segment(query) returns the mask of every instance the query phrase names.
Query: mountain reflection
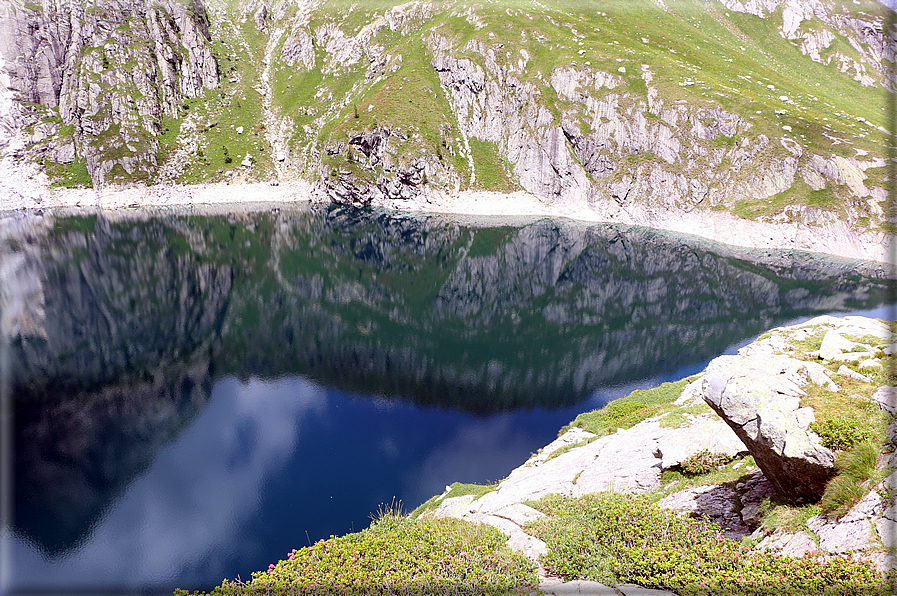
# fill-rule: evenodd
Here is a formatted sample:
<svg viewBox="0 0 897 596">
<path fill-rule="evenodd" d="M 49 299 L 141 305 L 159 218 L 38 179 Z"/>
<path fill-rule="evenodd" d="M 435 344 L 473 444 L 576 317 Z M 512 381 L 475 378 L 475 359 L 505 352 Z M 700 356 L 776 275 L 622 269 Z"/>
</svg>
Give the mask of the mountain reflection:
<svg viewBox="0 0 897 596">
<path fill-rule="evenodd" d="M 99 215 L 60 217 L 25 216 L 3 222 L 2 332 L 10 364 L 16 419 L 16 527 L 49 554 L 60 554 L 83 538 L 106 505 L 149 464 L 161 446 L 175 437 L 205 405 L 215 381 L 231 375 L 241 380 L 298 376 L 351 393 L 398 399 L 485 415 L 528 408 L 557 408 L 581 402 L 598 388 L 655 375 L 716 355 L 733 342 L 795 317 L 834 310 L 875 308 L 886 300 L 886 282 L 859 274 L 852 263 L 799 257 L 766 263 L 740 259 L 649 230 L 545 220 L 521 226 L 471 227 L 441 216 L 397 215 L 340 208 L 313 208 L 223 215 Z"/>
</svg>

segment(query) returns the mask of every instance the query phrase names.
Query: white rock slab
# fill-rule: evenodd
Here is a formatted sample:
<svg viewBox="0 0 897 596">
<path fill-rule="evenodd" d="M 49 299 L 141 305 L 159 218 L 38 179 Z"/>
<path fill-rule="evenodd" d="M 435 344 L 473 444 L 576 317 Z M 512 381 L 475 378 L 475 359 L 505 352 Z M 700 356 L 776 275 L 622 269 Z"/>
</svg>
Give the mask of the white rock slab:
<svg viewBox="0 0 897 596">
<path fill-rule="evenodd" d="M 614 587 L 625 596 L 677 596 L 671 591 L 647 588 L 633 584 L 620 584 Z"/>
<path fill-rule="evenodd" d="M 675 430 L 660 427 L 659 421 L 646 421 L 633 427 L 603 438 L 601 449 L 596 452 L 594 460 L 584 467 L 576 482 L 572 487 L 572 496 L 578 496 L 604 491 L 627 492 L 645 492 L 658 488 L 660 484 L 661 460 L 658 445 L 661 438 Z"/>
<path fill-rule="evenodd" d="M 539 584 L 539 590 L 542 594 L 556 596 L 568 596 L 584 594 L 592 596 L 619 596 L 619 593 L 613 588 L 599 583 L 582 580 L 577 580 L 564 583 L 548 581 Z"/>
<path fill-rule="evenodd" d="M 837 330 L 828 330 L 825 334 L 818 352 L 820 358 L 824 360 L 833 360 L 838 358 L 845 352 L 849 352 L 854 348 L 855 343 L 847 339 Z"/>
<path fill-rule="evenodd" d="M 703 400 L 701 390 L 703 374 L 696 379 L 685 386 L 679 398 L 673 403 L 676 405 L 695 405 L 703 403 Z"/>
<path fill-rule="evenodd" d="M 867 383 L 871 383 L 871 379 L 861 374 L 850 369 L 844 365 L 841 365 L 837 371 L 837 374 L 856 380 Z"/>
<path fill-rule="evenodd" d="M 819 545 L 821 550 L 835 554 L 840 554 L 852 551 L 865 550 L 872 547 L 873 534 L 870 522 L 866 519 L 861 519 L 845 522 L 835 522 L 827 520 L 820 514 L 809 519 L 806 523 L 807 528 L 817 534 L 820 540 Z"/>
<path fill-rule="evenodd" d="M 840 391 L 840 387 L 829 377 L 828 370 L 819 363 L 806 362 L 804 368 L 810 381 L 819 386 L 822 386 L 834 392 Z"/>
<path fill-rule="evenodd" d="M 509 537 L 508 542 L 508 546 L 514 550 L 521 552 L 530 558 L 537 561 L 539 557 L 548 552 L 547 545 L 542 541 L 525 533 L 520 526 L 505 518 L 492 515 L 486 515 L 476 520 L 476 521 L 487 524 L 496 528 Z"/>
<path fill-rule="evenodd" d="M 521 503 L 517 503 L 499 510 L 494 515 L 508 519 L 521 526 L 530 522 L 546 516 L 543 513 L 527 505 Z"/>
<path fill-rule="evenodd" d="M 433 511 L 434 517 L 446 517 L 461 518 L 468 510 L 471 503 L 476 499 L 476 495 L 462 495 L 462 496 L 447 498 L 443 500 L 438 508 Z"/>
<path fill-rule="evenodd" d="M 879 537 L 886 548 L 897 547 L 897 521 L 896 521 L 883 517 L 875 520 L 875 526 Z"/>
<path fill-rule="evenodd" d="M 882 408 L 892 414 L 897 414 L 897 387 L 883 386 L 873 393 L 872 398 L 875 401 L 879 403 Z"/>
<path fill-rule="evenodd" d="M 732 457 L 742 454 L 747 454 L 747 449 L 731 428 L 715 415 L 713 417 L 703 416 L 697 418 L 685 428 L 680 428 L 680 432 L 664 434 L 658 441 L 657 448 L 661 455 L 661 468 L 665 470 L 681 464 L 684 460 L 701 451 L 707 450 L 713 453 L 722 453 Z"/>
<path fill-rule="evenodd" d="M 544 461 L 551 456 L 554 452 L 563 447 L 574 444 L 595 436 L 594 434 L 577 427 L 572 427 L 546 446 L 542 448 L 541 452 L 531 458 L 525 465 L 538 464 Z"/>
<path fill-rule="evenodd" d="M 883 366 L 879 359 L 875 358 L 871 358 L 863 361 L 858 364 L 861 369 L 876 370 L 883 370 Z"/>
<path fill-rule="evenodd" d="M 762 549 L 775 551 L 783 555 L 798 557 L 802 557 L 805 553 L 818 550 L 818 546 L 812 537 L 805 532 L 799 532 L 767 537 L 757 545 L 757 549 Z"/>
</svg>

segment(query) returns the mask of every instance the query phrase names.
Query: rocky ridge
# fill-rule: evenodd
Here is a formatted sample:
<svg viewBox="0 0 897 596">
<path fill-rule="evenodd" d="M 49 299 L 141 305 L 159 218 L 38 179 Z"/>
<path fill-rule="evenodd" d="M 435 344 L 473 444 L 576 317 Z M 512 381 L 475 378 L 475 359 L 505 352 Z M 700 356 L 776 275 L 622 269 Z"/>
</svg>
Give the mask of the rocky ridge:
<svg viewBox="0 0 897 596">
<path fill-rule="evenodd" d="M 747 538 L 754 548 L 771 549 L 784 555 L 826 557 L 848 556 L 871 560 L 882 570 L 895 567 L 895 560 L 888 551 L 897 535 L 897 516 L 893 499 L 897 478 L 893 437 L 897 425 L 890 416 L 888 442 L 882 446 L 877 465 L 880 476 L 864 485 L 864 495 L 845 514 L 833 515 L 822 512 L 808 518 L 798 531 L 764 521 L 773 498 L 781 498 L 785 490 L 776 476 L 789 466 L 790 445 L 764 458 L 751 442 L 743 442 L 732 420 L 695 406 L 706 403 L 718 409 L 718 371 L 750 367 L 758 384 L 783 382 L 776 368 L 759 369 L 750 362 L 758 357 L 788 359 L 795 362 L 785 382 L 792 385 L 779 404 L 783 413 L 791 407 L 789 395 L 799 394 L 818 384 L 836 392 L 849 379 L 857 380 L 858 372 L 845 366 L 834 373 L 822 365 L 834 362 L 861 362 L 864 370 L 873 370 L 892 359 L 897 338 L 886 323 L 860 317 L 820 317 L 795 326 L 774 329 L 733 356 L 721 356 L 685 386 L 674 403 L 684 413 L 671 425 L 676 409 L 607 435 L 597 436 L 574 425 L 484 495 L 460 494 L 452 487 L 423 506 L 420 514 L 451 517 L 489 524 L 509 535 L 509 545 L 537 560 L 546 550 L 546 544 L 523 531 L 525 523 L 543 515 L 524 503 L 554 493 L 572 496 L 605 491 L 652 494 L 663 507 L 718 523 L 724 536 L 736 540 Z M 728 480 L 715 484 L 700 484 L 700 476 L 690 482 L 684 477 L 665 482 L 663 472 L 679 470 L 684 462 L 702 452 L 721 454 L 736 461 L 725 466 Z M 804 412 L 794 417 L 810 443 L 833 459 L 832 452 L 818 445 L 820 437 L 806 426 L 815 417 L 812 407 L 804 406 Z M 882 387 L 870 399 L 887 412 L 894 412 L 894 388 Z M 814 336 L 827 346 L 815 352 L 794 348 Z M 729 396 L 750 396 L 752 389 L 732 383 L 727 388 Z M 767 417 L 761 427 L 791 424 L 780 415 Z M 542 588 L 548 593 L 559 586 L 559 579 L 546 576 Z M 830 348 L 836 337 L 862 339 L 841 341 L 839 348 Z M 807 462 L 818 458 L 811 452 L 801 454 Z M 868 387 L 873 381 L 866 376 L 862 382 Z"/>
<path fill-rule="evenodd" d="M 748 234 L 807 238 L 780 247 L 836 252 L 838 245 L 878 260 L 888 259 L 887 164 L 879 138 L 886 122 L 869 93 L 893 91 L 894 33 L 885 6 L 866 0 L 850 8 L 825 0 L 630 3 L 628 10 L 568 14 L 552 4 L 505 10 L 448 2 L 411 2 L 386 8 L 343 10 L 322 2 L 298 0 L 241 0 L 234 9 L 222 2 L 118 0 L 93 10 L 74 0 L 47 0 L 41 4 L 4 0 L 0 76 L 10 83 L 2 103 L 5 154 L 14 161 L 39 161 L 55 179 L 74 184 L 81 166 L 95 187 L 122 182 L 309 181 L 316 201 L 426 209 L 466 190 L 524 191 L 545 204 L 594 219 L 676 230 L 693 213 L 699 221 L 735 212 L 734 224 L 749 227 L 758 219 L 773 227 Z M 701 233 L 724 241 L 732 227 Z M 793 62 L 813 76 L 787 75 Z M 645 26 L 639 34 L 628 25 L 635 19 Z M 760 45 L 757 31 L 773 35 Z M 749 57 L 761 54 L 768 68 Z"/>
</svg>

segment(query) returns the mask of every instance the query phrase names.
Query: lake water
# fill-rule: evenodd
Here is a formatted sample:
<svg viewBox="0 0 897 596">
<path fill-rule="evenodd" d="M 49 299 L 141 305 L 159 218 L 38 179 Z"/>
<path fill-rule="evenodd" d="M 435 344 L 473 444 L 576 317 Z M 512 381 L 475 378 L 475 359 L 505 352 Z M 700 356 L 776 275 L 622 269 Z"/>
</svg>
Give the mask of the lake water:
<svg viewBox="0 0 897 596">
<path fill-rule="evenodd" d="M 204 215 L 131 213 L 12 217 L 3 221 L 3 396 L 15 423 L 7 436 L 5 529 L 0 580 L 6 593 L 51 594 L 170 593 L 174 588 L 209 589 L 226 578 L 249 575 L 316 539 L 365 528 L 381 504 L 399 500 L 410 510 L 454 481 L 484 483 L 500 480 L 553 438 L 576 415 L 636 389 L 700 371 L 712 357 L 734 350 L 772 326 L 824 313 L 861 311 L 892 318 L 886 284 L 847 261 L 754 252 L 744 259 L 724 247 L 639 229 L 547 220 L 474 220 L 324 207 Z"/>
</svg>

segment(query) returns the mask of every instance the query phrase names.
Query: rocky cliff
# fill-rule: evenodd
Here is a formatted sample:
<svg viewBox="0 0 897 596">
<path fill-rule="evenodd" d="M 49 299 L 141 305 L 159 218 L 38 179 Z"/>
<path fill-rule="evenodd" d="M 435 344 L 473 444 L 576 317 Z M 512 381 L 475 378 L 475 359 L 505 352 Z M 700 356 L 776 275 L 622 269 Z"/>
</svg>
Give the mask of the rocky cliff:
<svg viewBox="0 0 897 596">
<path fill-rule="evenodd" d="M 554 2 L 513 5 L 413 1 L 402 5 L 305 0 L 265 0 L 169 2 L 45 0 L 42 4 L 3 0 L 1 76 L 10 83 L 0 109 L 6 153 L 41 162 L 61 183 L 179 182 L 306 179 L 314 182 L 317 200 L 360 205 L 408 203 L 422 205 L 466 189 L 524 190 L 550 204 L 582 206 L 604 220 L 659 226 L 672 213 L 728 211 L 741 218 L 790 223 L 829 234 L 844 226 L 843 243 L 867 231 L 866 242 L 884 244 L 893 223 L 887 213 L 886 97 L 895 90 L 895 13 L 871 0 L 847 4 L 826 0 L 628 2 L 607 7 L 583 5 L 574 9 Z"/>
<path fill-rule="evenodd" d="M 217 64 L 212 52 L 208 16 L 201 0 L 182 1 L 117 0 L 87 3 L 77 0 L 48 0 L 41 3 L 3 2 L 0 6 L 0 52 L 11 95 L 4 107 L 5 135 L 0 142 L 12 143 L 12 150 L 25 150 L 30 158 L 45 163 L 72 164 L 82 160 L 95 187 L 116 182 L 155 179 L 161 159 L 159 138 L 165 118 L 177 118 L 187 106 L 183 102 L 219 85 Z"/>
</svg>

